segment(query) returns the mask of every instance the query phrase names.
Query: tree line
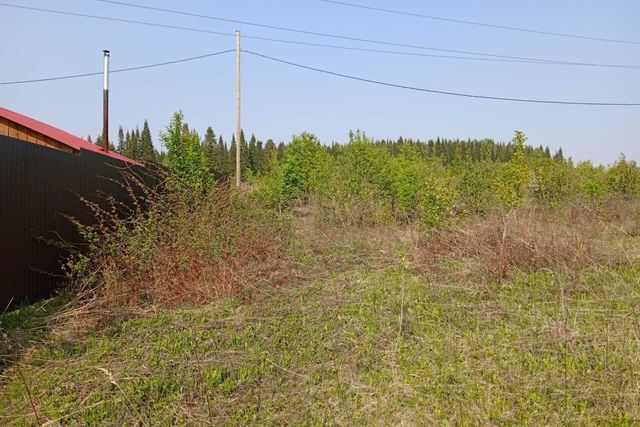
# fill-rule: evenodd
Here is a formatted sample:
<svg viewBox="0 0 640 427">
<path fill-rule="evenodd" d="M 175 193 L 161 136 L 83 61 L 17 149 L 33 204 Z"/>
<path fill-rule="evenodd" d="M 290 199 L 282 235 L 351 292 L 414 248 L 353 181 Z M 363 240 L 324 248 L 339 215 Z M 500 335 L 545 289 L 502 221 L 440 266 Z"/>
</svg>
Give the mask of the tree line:
<svg viewBox="0 0 640 427">
<path fill-rule="evenodd" d="M 516 150 L 513 142 L 502 143 L 489 139 L 450 139 L 440 138 L 425 140 L 400 137 L 396 139 L 378 139 L 372 140 L 373 145 L 385 149 L 391 157 L 399 156 L 409 146 L 421 157 L 427 159 L 438 159 L 446 166 L 462 161 L 483 162 L 509 162 Z M 234 134 L 228 144 L 222 135 L 216 135 L 212 127 L 207 127 L 203 138 L 194 130 L 189 129 L 188 124 L 182 120 L 180 124 L 185 135 L 191 135 L 195 142 L 193 147 L 202 158 L 203 167 L 218 180 L 224 180 L 235 175 L 236 139 Z M 271 139 L 264 141 L 257 139 L 253 133 L 247 142 L 243 130 L 240 135 L 241 155 L 241 179 L 248 180 L 269 175 L 277 166 L 282 161 L 287 144 L 283 142 L 277 144 Z M 167 166 L 168 158 L 168 151 L 155 149 L 151 132 L 147 119 L 140 130 L 139 126 L 125 131 L 121 125 L 118 130 L 116 145 L 110 142 L 110 149 L 129 158 L 146 163 L 154 163 Z M 553 155 L 548 147 L 524 146 L 525 154 L 530 157 L 545 158 L 563 161 L 564 157 L 561 147 Z M 333 142 L 329 145 L 320 147 L 334 158 L 339 157 L 348 144 Z M 94 143 L 102 147 L 102 139 L 99 135 Z M 348 140 L 354 137 L 351 133 Z M 91 143 L 91 135 L 87 138 Z"/>
</svg>

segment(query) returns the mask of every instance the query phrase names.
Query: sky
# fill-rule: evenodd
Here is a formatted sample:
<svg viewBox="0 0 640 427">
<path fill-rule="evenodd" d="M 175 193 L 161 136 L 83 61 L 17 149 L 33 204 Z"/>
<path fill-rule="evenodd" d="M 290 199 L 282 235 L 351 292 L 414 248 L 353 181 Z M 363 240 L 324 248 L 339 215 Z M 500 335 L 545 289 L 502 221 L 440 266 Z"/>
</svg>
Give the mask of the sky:
<svg viewBox="0 0 640 427">
<path fill-rule="evenodd" d="M 302 69 L 242 53 L 242 128 L 262 140 L 287 141 L 304 130 L 315 134 L 323 143 L 346 142 L 349 130 L 361 129 L 373 138 L 491 138 L 503 142 L 511 140 L 515 130 L 525 131 L 530 145 L 548 145 L 553 151 L 561 146 L 566 156 L 608 165 L 624 153 L 628 159 L 640 160 L 640 107 L 606 107 L 530 104 L 452 97 L 355 81 Z M 579 101 L 640 103 L 640 69 L 631 69 L 470 60 L 332 49 L 243 38 L 252 36 L 371 49 L 447 55 L 457 55 L 428 50 L 357 42 L 127 7 L 93 0 L 1 0 L 5 3 L 230 33 L 242 31 L 242 48 L 295 63 L 364 78 L 415 87 L 492 96 Z M 502 30 L 355 8 L 314 0 L 129 0 L 133 3 L 256 23 L 409 45 L 576 62 L 640 65 L 640 44 L 622 44 Z M 184 58 L 236 48 L 234 37 L 31 11 L 0 6 L 0 41 L 0 82 L 41 78 L 102 71 L 102 49 L 111 50 L 111 70 Z M 208 125 L 228 141 L 235 129 L 235 52 L 193 61 L 110 75 L 110 134 L 114 139 L 119 124 L 128 130 L 148 119 L 157 148 L 161 148 L 158 136 L 176 110 L 182 110 L 190 127 L 203 133 Z M 640 1 L 537 0 L 432 1 L 346 0 L 363 5 L 479 22 L 640 42 Z M 0 105 L 84 137 L 90 134 L 94 139 L 102 130 L 102 76 L 65 80 L 0 86 Z"/>
</svg>

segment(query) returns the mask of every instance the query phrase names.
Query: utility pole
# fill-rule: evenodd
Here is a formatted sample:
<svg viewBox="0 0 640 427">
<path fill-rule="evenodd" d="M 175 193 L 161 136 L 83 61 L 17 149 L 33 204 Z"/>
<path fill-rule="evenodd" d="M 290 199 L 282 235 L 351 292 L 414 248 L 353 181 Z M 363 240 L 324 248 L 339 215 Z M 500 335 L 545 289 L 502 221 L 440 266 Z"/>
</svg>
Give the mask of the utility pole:
<svg viewBox="0 0 640 427">
<path fill-rule="evenodd" d="M 104 64 L 103 73 L 103 128 L 102 132 L 103 148 L 105 152 L 109 152 L 109 82 L 109 62 L 110 54 L 109 50 L 103 50 L 103 60 Z"/>
<path fill-rule="evenodd" d="M 241 134 L 241 80 L 240 76 L 241 68 L 241 61 L 240 32 L 238 29 L 236 32 L 236 139 L 236 188 L 240 189 L 241 175 L 241 142 L 240 138 Z"/>
</svg>

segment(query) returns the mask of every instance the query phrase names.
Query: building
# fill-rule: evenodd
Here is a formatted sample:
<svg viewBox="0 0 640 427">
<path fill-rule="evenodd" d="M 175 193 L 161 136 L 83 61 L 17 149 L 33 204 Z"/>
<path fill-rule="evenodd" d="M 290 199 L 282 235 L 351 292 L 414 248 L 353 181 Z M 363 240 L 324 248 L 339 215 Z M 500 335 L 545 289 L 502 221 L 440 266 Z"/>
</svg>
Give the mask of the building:
<svg viewBox="0 0 640 427">
<path fill-rule="evenodd" d="M 115 206 L 123 216 L 137 208 L 145 197 L 137 183 L 155 186 L 150 168 L 114 152 L 104 152 L 102 148 L 62 130 L 4 108 L 0 108 L 0 237 L 0 313 L 10 308 L 51 296 L 64 281 L 61 265 L 68 253 L 68 245 L 82 248 L 83 240 L 74 221 L 84 224 L 95 224 L 96 214 L 93 207 L 112 210 Z"/>
<path fill-rule="evenodd" d="M 78 153 L 83 150 L 101 154 L 115 159 L 134 164 L 140 164 L 140 163 L 112 151 L 104 152 L 103 148 L 95 145 L 86 140 L 73 135 L 67 132 L 10 110 L 0 107 L 0 136 L 4 136 L 70 153 Z"/>
</svg>

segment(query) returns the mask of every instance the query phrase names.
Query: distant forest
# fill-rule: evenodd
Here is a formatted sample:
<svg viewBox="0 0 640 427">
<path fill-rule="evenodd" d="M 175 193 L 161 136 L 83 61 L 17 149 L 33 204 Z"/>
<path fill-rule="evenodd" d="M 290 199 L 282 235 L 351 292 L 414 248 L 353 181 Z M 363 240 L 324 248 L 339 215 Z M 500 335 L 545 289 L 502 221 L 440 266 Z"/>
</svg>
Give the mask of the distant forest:
<svg viewBox="0 0 640 427">
<path fill-rule="evenodd" d="M 397 140 L 383 139 L 374 140 L 375 145 L 384 146 L 392 156 L 398 155 L 406 144 L 415 146 L 425 159 L 432 158 L 440 158 L 444 165 L 453 164 L 458 161 L 480 161 L 507 162 L 512 158 L 515 145 L 511 142 L 506 143 L 496 142 L 492 139 L 466 139 L 468 140 L 438 138 L 425 141 L 418 139 L 404 138 L 400 136 Z M 248 142 L 241 131 L 241 152 L 242 176 L 244 180 L 250 176 L 263 176 L 269 174 L 282 159 L 287 144 L 283 142 L 276 143 L 271 139 L 259 140 L 252 134 Z M 236 143 L 235 134 L 232 138 L 228 144 L 221 135 L 216 135 L 212 128 L 208 126 L 203 138 L 185 123 L 183 131 L 196 137 L 200 142 L 207 167 L 217 178 L 224 178 L 234 175 Z M 139 127 L 125 131 L 119 126 L 116 144 L 110 141 L 110 149 L 132 159 L 148 163 L 166 164 L 166 152 L 154 148 L 152 135 L 146 119 L 141 132 Z M 559 160 L 565 159 L 561 148 L 552 154 L 549 147 L 537 146 L 525 146 L 526 151 L 529 156 Z M 345 144 L 333 142 L 329 145 L 321 145 L 333 157 L 338 157 Z M 96 145 L 102 146 L 102 139 L 99 135 L 95 141 Z M 93 143 L 90 135 L 87 139 Z"/>
</svg>

